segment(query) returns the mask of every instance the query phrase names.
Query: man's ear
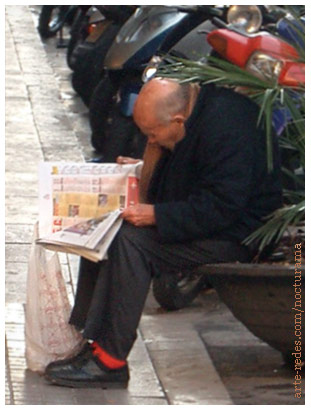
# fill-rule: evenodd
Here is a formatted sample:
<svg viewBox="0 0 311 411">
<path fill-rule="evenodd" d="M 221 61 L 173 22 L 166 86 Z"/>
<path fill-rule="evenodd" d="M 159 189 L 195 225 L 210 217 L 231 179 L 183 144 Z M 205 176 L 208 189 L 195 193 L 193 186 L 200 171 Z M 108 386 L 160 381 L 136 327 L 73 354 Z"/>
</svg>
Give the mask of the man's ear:
<svg viewBox="0 0 311 411">
<path fill-rule="evenodd" d="M 177 123 L 179 125 L 184 124 L 186 119 L 185 120 L 185 116 L 182 114 L 177 114 L 173 116 L 172 121 Z"/>
</svg>

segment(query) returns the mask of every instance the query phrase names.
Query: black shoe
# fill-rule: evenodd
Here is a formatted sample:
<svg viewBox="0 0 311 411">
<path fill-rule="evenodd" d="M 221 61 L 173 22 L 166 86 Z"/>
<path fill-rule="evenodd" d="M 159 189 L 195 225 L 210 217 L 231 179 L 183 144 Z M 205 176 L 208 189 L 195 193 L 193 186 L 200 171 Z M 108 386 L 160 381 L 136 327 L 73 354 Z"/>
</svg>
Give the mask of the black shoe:
<svg viewBox="0 0 311 411">
<path fill-rule="evenodd" d="M 70 360 L 57 361 L 49 364 L 46 368 L 44 377 L 50 382 L 57 385 L 75 388 L 126 388 L 129 380 L 129 372 L 127 364 L 121 368 L 114 370 L 106 368 L 93 354 L 90 346 L 83 354 L 77 356 Z"/>
<path fill-rule="evenodd" d="M 52 364 L 55 366 L 57 365 L 58 366 L 64 365 L 75 362 L 76 360 L 80 361 L 79 360 L 86 355 L 88 356 L 88 352 L 92 350 L 91 347 L 90 343 L 86 342 L 78 353 L 72 357 L 71 357 L 64 359 L 55 361 L 49 364 L 48 366 Z"/>
</svg>

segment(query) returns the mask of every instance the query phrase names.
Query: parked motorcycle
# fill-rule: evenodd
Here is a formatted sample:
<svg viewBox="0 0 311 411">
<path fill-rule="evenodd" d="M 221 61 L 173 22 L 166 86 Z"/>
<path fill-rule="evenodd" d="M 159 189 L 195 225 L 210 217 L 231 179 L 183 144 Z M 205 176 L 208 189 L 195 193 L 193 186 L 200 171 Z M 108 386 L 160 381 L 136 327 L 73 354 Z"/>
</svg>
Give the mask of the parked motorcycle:
<svg viewBox="0 0 311 411">
<path fill-rule="evenodd" d="M 90 105 L 90 123 L 92 131 L 91 144 L 102 156 L 101 161 L 109 162 L 114 161 L 118 155 L 130 156 L 138 158 L 142 156 L 145 145 L 145 138 L 136 126 L 131 118 L 133 103 L 142 84 L 141 75 L 146 64 L 170 31 L 181 21 L 186 17 L 186 13 L 178 11 L 176 7 L 158 6 L 140 6 L 122 27 L 109 50 L 104 61 L 105 74 L 94 91 Z"/>
<path fill-rule="evenodd" d="M 42 6 L 39 18 L 38 30 L 41 37 L 45 39 L 56 35 L 58 31 L 60 31 L 66 23 L 72 23 L 74 16 L 77 11 L 77 6 L 63 6 L 49 5 L 47 6 Z"/>
<path fill-rule="evenodd" d="M 224 27 L 215 30 L 207 35 L 207 40 L 216 52 L 226 60 L 251 73 L 257 77 L 266 80 L 275 79 L 280 85 L 294 88 L 305 82 L 305 63 L 299 62 L 299 55 L 295 47 L 278 37 L 261 32 L 254 36 L 250 36 L 233 29 L 229 29 L 221 21 L 217 21 L 218 25 Z"/>
<path fill-rule="evenodd" d="M 284 16 L 285 12 L 282 8 L 273 8 L 266 6 L 224 6 L 220 8 L 211 8 L 211 6 L 182 6 L 178 9 L 187 10 L 190 22 L 187 26 L 181 24 L 174 29 L 159 48 L 146 67 L 143 74 L 143 81 L 146 82 L 154 76 L 161 65 L 171 61 L 171 55 L 205 63 L 207 62 L 209 55 L 217 56 L 217 51 L 206 40 L 206 34 L 213 31 L 216 27 L 215 22 L 220 22 L 227 27 L 252 35 L 260 30 L 265 30 L 270 32 L 276 29 L 276 23 L 280 18 Z M 202 23 L 198 25 L 197 15 L 205 16 Z"/>
<path fill-rule="evenodd" d="M 93 23 L 88 21 L 92 18 L 89 11 L 92 6 L 79 6 L 79 8 L 70 29 L 70 38 L 68 44 L 66 55 L 67 64 L 73 71 L 75 64 L 75 60 L 73 56 L 73 52 L 76 47 L 81 42 L 83 42 L 89 33 L 89 24 Z"/>
<path fill-rule="evenodd" d="M 107 52 L 120 28 L 137 7 L 133 6 L 80 6 L 80 9 L 74 22 L 71 28 L 71 35 L 67 51 L 67 62 L 69 67 L 73 70 L 72 79 L 72 85 L 75 91 L 79 94 L 86 106 L 88 106 L 93 92 L 96 86 L 101 79 L 103 67 L 103 61 Z"/>
</svg>

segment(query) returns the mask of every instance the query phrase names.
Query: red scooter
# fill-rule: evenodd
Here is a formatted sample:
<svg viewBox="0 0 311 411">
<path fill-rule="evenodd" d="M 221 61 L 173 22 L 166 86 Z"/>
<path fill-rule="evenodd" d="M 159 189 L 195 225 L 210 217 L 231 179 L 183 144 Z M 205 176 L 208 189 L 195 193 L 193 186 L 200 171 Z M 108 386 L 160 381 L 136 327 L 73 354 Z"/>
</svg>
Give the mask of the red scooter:
<svg viewBox="0 0 311 411">
<path fill-rule="evenodd" d="M 279 37 L 274 36 L 266 32 L 261 32 L 251 35 L 237 30 L 225 28 L 220 28 L 210 32 L 207 36 L 207 41 L 219 55 L 226 60 L 264 80 L 275 80 L 279 85 L 295 88 L 305 83 L 305 63 L 300 61 L 297 49 L 293 46 Z M 223 26 L 223 21 L 214 19 L 217 24 Z"/>
</svg>

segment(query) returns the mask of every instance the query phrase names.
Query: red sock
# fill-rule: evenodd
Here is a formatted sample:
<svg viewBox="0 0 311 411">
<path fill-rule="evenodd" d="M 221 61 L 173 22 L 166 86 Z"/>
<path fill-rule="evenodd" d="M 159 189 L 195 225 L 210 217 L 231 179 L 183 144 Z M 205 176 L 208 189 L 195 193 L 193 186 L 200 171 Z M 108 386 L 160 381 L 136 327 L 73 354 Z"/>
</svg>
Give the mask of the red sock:
<svg viewBox="0 0 311 411">
<path fill-rule="evenodd" d="M 126 361 L 120 360 L 113 357 L 104 350 L 95 342 L 94 341 L 91 345 L 93 349 L 93 354 L 107 367 L 111 369 L 117 369 L 122 367 L 126 365 Z"/>
</svg>

